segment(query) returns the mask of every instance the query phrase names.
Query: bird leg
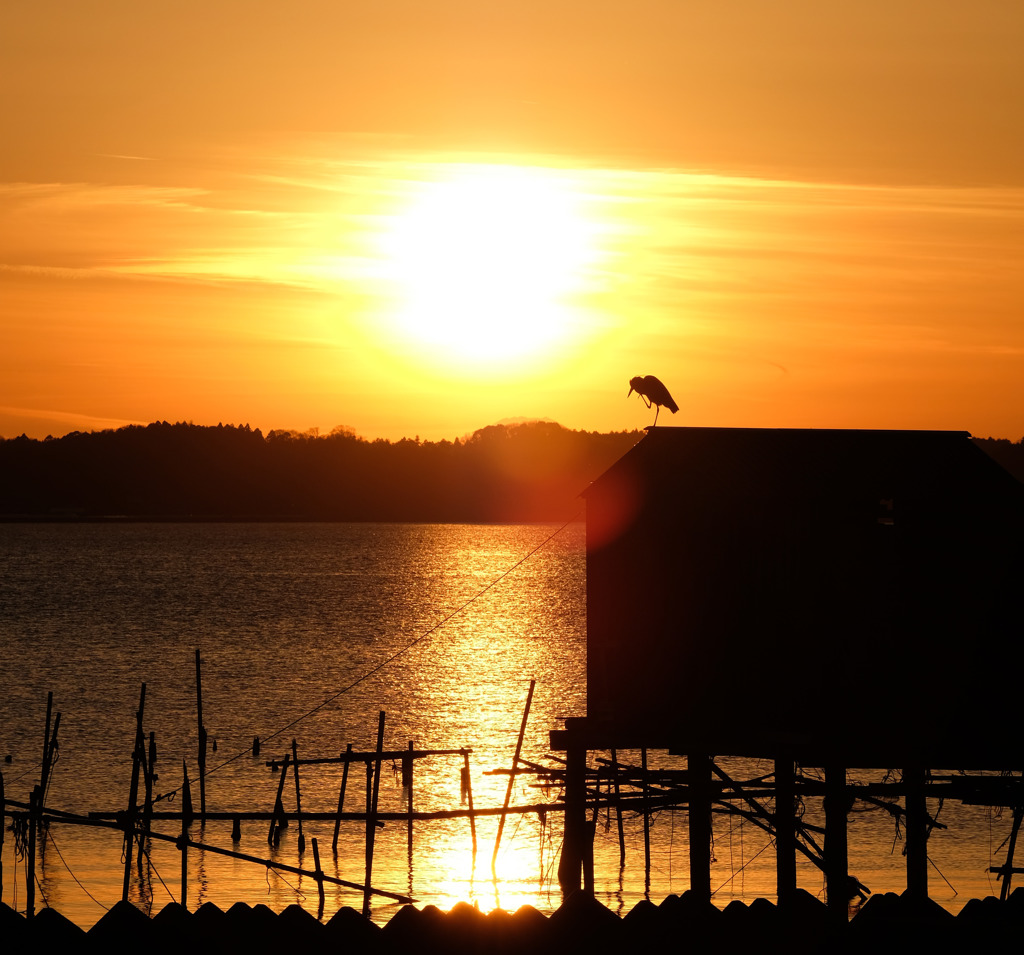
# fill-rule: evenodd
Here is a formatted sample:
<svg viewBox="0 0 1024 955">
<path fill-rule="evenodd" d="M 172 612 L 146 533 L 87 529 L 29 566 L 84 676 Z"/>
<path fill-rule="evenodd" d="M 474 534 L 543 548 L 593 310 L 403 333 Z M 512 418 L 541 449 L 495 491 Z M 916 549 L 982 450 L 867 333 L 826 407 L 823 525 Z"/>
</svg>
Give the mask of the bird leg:
<svg viewBox="0 0 1024 955">
<path fill-rule="evenodd" d="M 659 405 L 657 406 L 656 407 L 656 414 L 654 423 L 652 427 L 656 426 L 657 418 L 660 411 L 660 405 Z"/>
</svg>

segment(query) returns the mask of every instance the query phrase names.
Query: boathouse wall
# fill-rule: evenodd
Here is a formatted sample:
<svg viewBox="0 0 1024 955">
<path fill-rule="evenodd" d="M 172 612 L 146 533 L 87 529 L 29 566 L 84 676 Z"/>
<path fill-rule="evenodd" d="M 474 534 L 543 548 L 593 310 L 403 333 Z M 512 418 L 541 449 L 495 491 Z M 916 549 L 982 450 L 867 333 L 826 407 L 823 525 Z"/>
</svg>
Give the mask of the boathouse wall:
<svg viewBox="0 0 1024 955">
<path fill-rule="evenodd" d="M 903 765 L 911 755 L 933 766 L 998 768 L 1019 763 L 1017 685 L 1024 661 L 1019 607 L 1024 533 L 1024 487 L 976 446 L 965 432 L 687 428 L 654 428 L 585 492 L 587 504 L 588 672 L 588 734 L 654 747 L 673 740 L 686 751 L 771 756 L 786 751 L 809 763 L 872 766 Z"/>
</svg>

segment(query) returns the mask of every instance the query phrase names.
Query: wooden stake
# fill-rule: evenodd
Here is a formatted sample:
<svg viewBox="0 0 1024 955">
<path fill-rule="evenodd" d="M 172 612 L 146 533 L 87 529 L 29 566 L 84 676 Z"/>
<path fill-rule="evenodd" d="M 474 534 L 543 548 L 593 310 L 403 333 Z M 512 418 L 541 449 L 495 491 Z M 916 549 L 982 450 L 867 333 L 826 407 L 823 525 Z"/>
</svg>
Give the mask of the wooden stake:
<svg viewBox="0 0 1024 955">
<path fill-rule="evenodd" d="M 300 791 L 299 772 L 296 741 L 293 737 L 292 743 L 293 769 L 296 797 L 296 811 L 298 830 L 298 852 L 300 856 L 304 854 L 305 846 L 305 839 L 302 826 L 301 800 Z"/>
<path fill-rule="evenodd" d="M 343 775 L 339 794 L 337 814 L 334 830 L 332 846 L 332 850 L 336 855 L 341 821 L 341 815 L 343 811 L 345 797 L 350 764 L 347 758 L 343 768 Z M 352 744 L 348 743 L 346 749 L 346 756 L 350 756 L 352 751 Z"/>
<path fill-rule="evenodd" d="M 205 780 L 207 745 L 207 734 L 203 720 L 201 670 L 201 657 L 199 648 L 195 648 L 195 657 L 197 702 L 198 741 L 198 763 L 200 794 L 200 815 L 201 821 L 205 822 L 206 812 L 205 787 Z"/>
<path fill-rule="evenodd" d="M 403 760 L 402 775 L 403 787 L 407 787 L 408 804 L 407 841 L 407 849 L 411 865 L 413 846 L 413 823 L 414 801 L 413 772 L 413 753 L 414 741 L 410 740 L 408 744 L 409 756 Z"/>
<path fill-rule="evenodd" d="M 649 892 L 651 859 L 650 846 L 650 821 L 648 775 L 647 751 L 646 747 L 641 749 L 641 777 L 642 791 L 644 852 L 645 862 L 645 890 Z"/>
<path fill-rule="evenodd" d="M 318 915 L 318 919 L 322 920 L 325 906 L 325 894 L 323 877 L 318 848 L 318 841 L 314 836 L 311 841 L 316 877 L 319 901 Z"/>
<path fill-rule="evenodd" d="M 849 898 L 846 767 L 838 764 L 825 765 L 825 787 L 824 808 L 825 820 L 824 863 L 826 879 L 827 906 L 837 921 L 845 924 L 848 919 L 848 906 Z"/>
<path fill-rule="evenodd" d="M 128 807 L 125 822 L 125 866 L 122 896 L 123 901 L 128 901 L 131 873 L 131 865 L 136 829 L 136 813 L 140 767 L 143 757 L 143 723 L 146 689 L 146 684 L 142 683 L 139 706 L 137 713 L 137 720 L 135 742 L 133 753 L 133 765 Z"/>
<path fill-rule="evenodd" d="M 2 771 L 0 771 L 0 901 L 3 897 L 3 851 L 4 835 L 6 828 L 5 813 L 5 800 L 4 783 Z"/>
<path fill-rule="evenodd" d="M 794 762 L 791 756 L 785 755 L 775 759 L 774 764 L 775 790 L 775 809 L 773 818 L 776 847 L 776 865 L 777 899 L 779 905 L 785 905 L 794 898 L 797 887 L 794 808 L 795 804 Z"/>
<path fill-rule="evenodd" d="M 711 901 L 711 758 L 703 753 L 692 753 L 687 756 L 689 787 L 689 853 L 691 890 L 701 903 Z"/>
<path fill-rule="evenodd" d="M 926 770 L 919 764 L 905 767 L 903 773 L 905 787 L 906 861 L 907 869 L 907 894 L 920 899 L 926 899 L 928 895 L 928 862 L 927 857 L 928 817 L 925 790 Z"/>
<path fill-rule="evenodd" d="M 181 853 L 181 880 L 180 903 L 183 908 L 187 909 L 188 861 L 188 830 L 192 815 L 191 796 L 186 766 L 183 758 L 183 800 L 181 824 L 181 835 L 178 846 Z M 185 812 L 185 800 L 187 796 L 188 813 Z"/>
<path fill-rule="evenodd" d="M 38 807 L 39 791 L 36 786 L 30 794 L 29 827 L 28 837 L 29 843 L 26 870 L 26 917 L 30 919 L 34 917 L 35 883 L 34 877 L 36 842 L 36 816 Z"/>
<path fill-rule="evenodd" d="M 188 826 L 192 823 L 194 816 L 191 789 L 185 760 L 183 757 L 182 764 L 183 777 L 182 792 L 182 800 L 181 807 L 183 831 L 186 831 Z"/>
<path fill-rule="evenodd" d="M 468 751 L 464 750 L 462 752 L 464 760 L 463 777 L 466 792 L 472 840 L 472 849 L 474 864 L 477 851 L 477 839 L 475 821 L 475 815 L 473 803 L 469 757 Z"/>
<path fill-rule="evenodd" d="M 274 810 L 271 817 L 268 835 L 268 843 L 272 846 L 277 845 L 279 838 L 278 830 L 288 825 L 283 808 L 282 796 L 290 760 L 290 754 L 286 753 L 281 772 Z"/>
<path fill-rule="evenodd" d="M 372 883 L 372 876 L 374 845 L 376 826 L 376 815 L 378 804 L 381 769 L 381 754 L 383 750 L 383 738 L 385 722 L 385 711 L 380 711 L 379 715 L 376 751 L 376 758 L 374 763 L 372 796 L 367 814 L 366 832 L 365 881 L 366 891 L 364 892 L 363 915 L 368 918 L 370 914 L 370 887 Z"/>
<path fill-rule="evenodd" d="M 616 749 L 611 749 L 612 774 L 618 835 L 620 858 L 620 869 L 624 868 L 626 859 L 626 851 L 623 819 L 620 798 L 620 788 Z"/>
<path fill-rule="evenodd" d="M 499 821 L 494 850 L 492 854 L 492 873 L 494 873 L 505 821 L 505 815 L 508 809 L 514 787 L 523 742 L 536 681 L 531 680 L 514 756 L 502 813 L 499 817 Z"/>
</svg>

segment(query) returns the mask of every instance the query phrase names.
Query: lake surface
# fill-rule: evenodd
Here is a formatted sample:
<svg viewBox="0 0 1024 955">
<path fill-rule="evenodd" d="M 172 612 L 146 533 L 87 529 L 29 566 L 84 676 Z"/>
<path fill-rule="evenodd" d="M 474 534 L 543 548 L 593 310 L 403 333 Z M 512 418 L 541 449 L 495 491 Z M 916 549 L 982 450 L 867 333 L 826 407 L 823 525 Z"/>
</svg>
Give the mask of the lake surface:
<svg viewBox="0 0 1024 955">
<path fill-rule="evenodd" d="M 129 800 L 135 722 L 142 684 L 146 685 L 144 730 L 156 734 L 159 809 L 178 810 L 185 761 L 198 809 L 195 651 L 202 655 L 203 720 L 210 738 L 205 795 L 208 811 L 271 811 L 280 779 L 265 764 L 296 747 L 301 760 L 375 748 L 379 711 L 386 712 L 384 749 L 468 749 L 475 807 L 501 806 L 512 760 L 531 679 L 537 681 L 522 756 L 549 765 L 548 732 L 585 711 L 586 592 L 584 525 L 202 524 L 0 524 L 0 751 L 7 800 L 25 800 L 39 778 L 48 691 L 61 715 L 58 756 L 47 798 L 47 807 L 78 812 L 124 810 Z M 513 910 L 525 902 L 549 913 L 562 902 L 556 879 L 562 818 L 532 813 L 508 817 L 493 875 L 496 817 L 478 819 L 476 857 L 466 819 L 417 822 L 410 842 L 405 822 L 389 822 L 377 836 L 373 886 L 447 909 L 460 900 Z M 122 895 L 122 839 L 117 832 L 54 822 L 40 851 L 36 906 L 48 903 L 87 929 Z M 655 901 L 688 888 L 687 814 L 666 809 L 654 817 L 650 872 L 645 871 L 641 818 L 626 818 L 627 864 L 620 870 L 616 821 L 604 814 L 599 821 L 595 849 L 598 899 L 622 915 L 647 894 Z M 1003 860 L 999 847 L 1009 830 L 1009 812 L 946 804 L 930 843 L 930 894 L 955 912 L 969 897 L 999 893 L 986 868 Z M 191 849 L 187 904 L 265 903 L 277 911 L 296 901 L 316 913 L 318 894 L 313 879 Z M 774 850 L 764 833 L 734 817 L 715 816 L 715 903 L 775 896 Z M 905 887 L 902 835 L 888 812 L 856 804 L 850 818 L 850 871 L 876 893 Z M 193 825 L 192 839 L 312 869 L 310 848 L 300 858 L 294 821 L 271 850 L 265 823 L 246 822 L 239 845 L 232 844 L 230 821 Z M 131 901 L 154 912 L 180 895 L 181 856 L 172 843 L 153 842 L 132 876 Z M 363 882 L 365 829 L 360 822 L 342 823 L 337 855 L 332 852 L 333 822 L 305 822 L 305 839 L 317 838 L 325 873 L 354 883 Z M 438 756 L 416 761 L 414 787 L 416 811 L 458 809 L 462 803 L 461 757 Z M 336 809 L 343 768 L 336 763 L 302 769 L 302 810 L 328 813 Z M 25 865 L 10 831 L 3 844 L 3 901 L 22 910 L 25 900 Z M 397 763 L 381 773 L 380 809 L 397 812 L 408 805 Z M 516 783 L 512 803 L 524 805 L 556 800 L 529 776 Z M 345 808 L 362 809 L 367 786 L 360 763 L 351 769 Z M 342 905 L 361 906 L 361 893 L 327 885 L 326 918 Z M 799 862 L 800 885 L 823 894 L 823 877 L 809 862 Z M 378 898 L 372 917 L 386 923 L 398 905 Z M 748 763 L 731 768 L 750 775 L 771 770 Z M 295 808 L 295 788 L 289 779 L 283 805 Z M 677 765 L 669 757 L 652 753 L 652 765 Z M 162 823 L 159 830 L 176 836 L 176 824 Z M 263 746 L 258 759 L 251 752 L 257 735 Z"/>
</svg>

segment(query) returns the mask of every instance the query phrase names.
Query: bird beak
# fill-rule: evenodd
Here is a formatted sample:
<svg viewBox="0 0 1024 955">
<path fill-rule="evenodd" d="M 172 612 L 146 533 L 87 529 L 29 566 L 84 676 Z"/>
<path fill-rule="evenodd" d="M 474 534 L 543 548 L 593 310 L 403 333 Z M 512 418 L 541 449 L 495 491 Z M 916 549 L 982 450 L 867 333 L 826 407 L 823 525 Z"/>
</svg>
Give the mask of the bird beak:
<svg viewBox="0 0 1024 955">
<path fill-rule="evenodd" d="M 629 390 L 628 394 L 627 392 L 627 397 L 628 397 L 632 394 L 634 389 L 631 387 Z"/>
</svg>

